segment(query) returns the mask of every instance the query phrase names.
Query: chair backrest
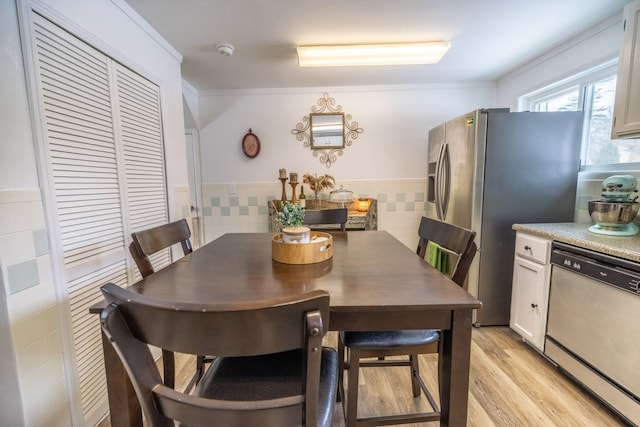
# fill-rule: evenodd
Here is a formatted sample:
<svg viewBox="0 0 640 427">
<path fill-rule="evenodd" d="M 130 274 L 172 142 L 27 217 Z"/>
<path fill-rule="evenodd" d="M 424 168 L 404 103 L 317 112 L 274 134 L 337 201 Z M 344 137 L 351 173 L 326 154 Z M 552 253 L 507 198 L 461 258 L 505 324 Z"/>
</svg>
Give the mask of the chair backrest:
<svg viewBox="0 0 640 427">
<path fill-rule="evenodd" d="M 185 255 L 193 251 L 190 241 L 191 233 L 187 222 L 184 218 L 180 220 L 170 223 L 148 229 L 139 231 L 132 233 L 132 242 L 129 247 L 130 252 L 142 276 L 146 277 L 154 272 L 149 256 L 180 242 Z"/>
<path fill-rule="evenodd" d="M 418 232 L 419 240 L 416 253 L 423 258 L 427 255 L 427 246 L 430 241 L 437 244 L 448 251 L 454 253 L 458 258 L 451 277 L 458 285 L 463 286 L 472 262 L 477 250 L 477 246 L 474 241 L 477 232 L 468 229 L 425 217 L 422 217 Z"/>
<path fill-rule="evenodd" d="M 323 209 L 313 210 L 306 210 L 303 222 L 304 225 L 320 225 L 337 224 L 340 226 L 340 230 L 344 231 L 345 229 L 348 218 L 348 209 L 346 208 Z"/>
<path fill-rule="evenodd" d="M 293 296 L 235 304 L 181 304 L 155 300 L 140 294 L 131 292 L 110 283 L 100 288 L 109 304 L 101 314 L 101 327 L 122 361 L 135 389 L 146 420 L 150 426 L 174 426 L 173 419 L 192 426 L 262 425 L 303 425 L 303 419 L 316 420 L 320 377 L 321 349 L 329 314 L 329 292 L 318 290 Z M 261 355 L 299 349 L 304 360 L 303 386 L 298 394 L 267 400 L 228 401 L 183 394 L 164 385 L 147 344 L 189 354 L 214 354 L 224 357 Z"/>
</svg>

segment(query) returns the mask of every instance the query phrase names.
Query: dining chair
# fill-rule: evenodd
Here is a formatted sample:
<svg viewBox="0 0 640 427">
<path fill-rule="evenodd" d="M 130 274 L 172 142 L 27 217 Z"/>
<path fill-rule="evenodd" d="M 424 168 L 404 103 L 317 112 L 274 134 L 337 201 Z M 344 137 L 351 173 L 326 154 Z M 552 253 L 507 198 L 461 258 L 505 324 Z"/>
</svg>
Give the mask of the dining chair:
<svg viewBox="0 0 640 427">
<path fill-rule="evenodd" d="M 302 225 L 324 225 L 335 224 L 339 225 L 341 231 L 344 231 L 346 227 L 346 223 L 348 219 L 348 209 L 345 207 L 341 208 L 325 209 L 306 210 Z"/>
<path fill-rule="evenodd" d="M 147 229 L 134 232 L 131 234 L 132 242 L 129 247 L 130 252 L 139 270 L 142 277 L 146 277 L 155 271 L 150 260 L 150 256 L 171 246 L 180 243 L 184 254 L 187 255 L 193 251 L 190 240 L 191 234 L 187 221 L 184 218 L 177 221 Z"/>
<path fill-rule="evenodd" d="M 338 379 L 339 396 L 344 408 L 346 427 L 353 427 L 359 425 L 381 425 L 435 421 L 440 419 L 440 411 L 436 401 L 420 375 L 418 354 L 441 353 L 440 330 L 428 329 L 422 330 L 373 331 L 360 332 L 346 331 L 338 333 L 339 381 Z M 418 398 L 422 389 L 433 411 L 362 418 L 358 418 L 357 413 L 359 371 L 361 367 L 379 367 L 382 366 L 409 366 L 411 371 L 412 394 Z M 451 257 L 449 261 L 452 280 L 462 287 L 477 249 L 474 239 L 477 232 L 428 218 L 423 217 L 418 230 L 419 240 L 416 253 L 423 258 L 428 254 L 429 247 Z M 344 376 L 345 369 L 348 376 L 347 393 L 345 397 Z M 385 359 L 392 356 L 404 356 L 405 358 Z"/>
<path fill-rule="evenodd" d="M 132 233 L 132 241 L 129 247 L 130 253 L 135 262 L 142 277 L 147 277 L 155 272 L 151 259 L 153 255 L 174 245 L 180 243 L 182 247 L 184 255 L 194 252 L 190 241 L 191 233 L 187 222 L 184 218 L 177 221 Z M 163 349 L 162 353 L 165 384 L 171 387 L 175 386 L 175 360 L 173 352 Z M 209 356 L 198 356 L 196 360 L 196 371 L 191 381 L 187 386 L 187 390 L 191 389 L 203 375 L 205 364 L 211 362 L 213 358 Z"/>
<path fill-rule="evenodd" d="M 174 419 L 183 425 L 216 427 L 251 426 L 277 427 L 286 426 L 327 427 L 331 425 L 336 396 L 338 359 L 336 350 L 321 346 L 328 324 L 330 296 L 327 291 L 317 290 L 306 293 L 241 303 L 182 303 L 159 300 L 108 283 L 100 288 L 109 305 L 101 312 L 101 328 L 124 365 L 140 403 L 146 424 L 152 427 L 174 427 Z M 148 344 L 187 354 L 214 354 L 219 355 L 190 395 L 164 385 Z"/>
</svg>

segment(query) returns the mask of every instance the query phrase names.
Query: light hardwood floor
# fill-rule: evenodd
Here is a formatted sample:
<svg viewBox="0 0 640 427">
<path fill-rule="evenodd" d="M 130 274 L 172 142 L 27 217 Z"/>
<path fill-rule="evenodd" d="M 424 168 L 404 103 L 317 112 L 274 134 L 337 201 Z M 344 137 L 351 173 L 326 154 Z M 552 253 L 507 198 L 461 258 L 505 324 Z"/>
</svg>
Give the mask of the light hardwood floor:
<svg viewBox="0 0 640 427">
<path fill-rule="evenodd" d="M 519 336 L 507 327 L 484 327 L 473 329 L 472 339 L 468 427 L 550 427 L 554 426 L 589 427 L 611 427 L 625 425 L 614 414 L 561 373 L 539 354 L 520 340 Z M 363 368 L 361 371 L 359 409 L 360 416 L 402 411 L 417 406 L 427 409 L 426 398 L 414 399 L 411 395 L 408 368 Z M 436 355 L 421 356 L 421 373 L 431 391 L 436 389 Z M 189 378 L 195 365 L 194 359 L 177 355 L 177 381 L 179 386 Z M 334 427 L 344 427 L 342 407 L 338 402 L 334 415 Z M 329 333 L 326 340 L 327 345 L 335 345 L 335 333 Z M 438 422 L 404 425 L 426 427 L 437 426 Z M 99 427 L 110 427 L 108 418 Z"/>
</svg>

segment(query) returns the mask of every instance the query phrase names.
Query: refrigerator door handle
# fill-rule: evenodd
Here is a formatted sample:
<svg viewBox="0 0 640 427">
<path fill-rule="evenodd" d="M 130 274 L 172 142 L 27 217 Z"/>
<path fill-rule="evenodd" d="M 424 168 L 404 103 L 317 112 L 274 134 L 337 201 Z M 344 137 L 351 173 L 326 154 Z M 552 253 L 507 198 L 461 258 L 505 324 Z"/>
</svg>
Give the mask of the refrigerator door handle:
<svg viewBox="0 0 640 427">
<path fill-rule="evenodd" d="M 445 144 L 440 146 L 437 160 L 436 165 L 435 177 L 434 192 L 434 198 L 436 210 L 437 219 L 443 220 L 442 215 L 441 185 L 442 178 L 442 174 L 441 170 L 442 166 L 442 155 L 444 150 Z"/>
<path fill-rule="evenodd" d="M 450 157 L 448 143 L 446 143 L 441 146 L 436 171 L 436 209 L 438 217 L 441 221 L 445 221 L 450 197 L 450 182 L 451 177 L 450 168 Z"/>
<path fill-rule="evenodd" d="M 447 213 L 449 204 L 451 187 L 451 164 L 449 148 L 449 144 L 447 143 L 444 148 L 443 153 L 443 166 L 442 170 L 443 174 L 443 184 L 444 182 L 443 194 L 442 213 L 443 221 L 446 220 Z"/>
</svg>

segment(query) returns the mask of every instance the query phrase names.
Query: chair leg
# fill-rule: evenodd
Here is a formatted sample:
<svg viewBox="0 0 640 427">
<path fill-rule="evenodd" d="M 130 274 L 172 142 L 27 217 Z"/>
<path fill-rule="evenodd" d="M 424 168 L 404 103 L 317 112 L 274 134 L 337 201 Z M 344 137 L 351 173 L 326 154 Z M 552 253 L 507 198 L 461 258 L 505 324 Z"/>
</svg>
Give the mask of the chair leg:
<svg viewBox="0 0 640 427">
<path fill-rule="evenodd" d="M 174 353 L 171 351 L 162 349 L 163 366 L 164 378 L 164 383 L 167 387 L 174 388 L 175 384 L 175 364 Z"/>
<path fill-rule="evenodd" d="M 443 370 L 444 372 L 443 360 L 444 362 L 442 340 L 440 340 L 438 344 L 438 358 L 437 373 L 438 387 L 439 395 L 442 396 L 444 395 L 445 391 L 442 387 L 443 383 L 442 379 L 444 375 Z"/>
<path fill-rule="evenodd" d="M 345 423 L 346 427 L 355 427 L 357 420 L 358 387 L 358 383 L 360 363 L 360 352 L 350 348 L 348 352 L 349 359 L 348 360 L 348 395 L 346 401 Z"/>
<path fill-rule="evenodd" d="M 205 367 L 204 367 L 206 363 L 213 363 L 215 358 L 211 356 L 204 356 L 198 355 L 196 358 L 196 367 L 195 372 L 190 381 L 185 388 L 183 392 L 188 395 L 194 387 L 198 384 L 204 374 Z"/>
<path fill-rule="evenodd" d="M 204 365 L 205 357 L 203 356 L 197 356 L 196 361 L 196 385 L 202 377 L 204 373 Z"/>
<path fill-rule="evenodd" d="M 420 376 L 419 369 L 419 362 L 417 354 L 413 354 L 409 356 L 411 365 L 411 377 L 413 396 L 417 398 L 420 394 L 421 390 L 418 380 L 419 374 Z"/>
<path fill-rule="evenodd" d="M 342 401 L 342 397 L 344 396 L 344 371 L 346 367 L 345 360 L 345 347 L 342 338 L 341 334 L 339 332 L 338 337 L 338 344 L 337 348 L 338 354 L 338 383 L 336 401 L 338 402 Z"/>
</svg>

